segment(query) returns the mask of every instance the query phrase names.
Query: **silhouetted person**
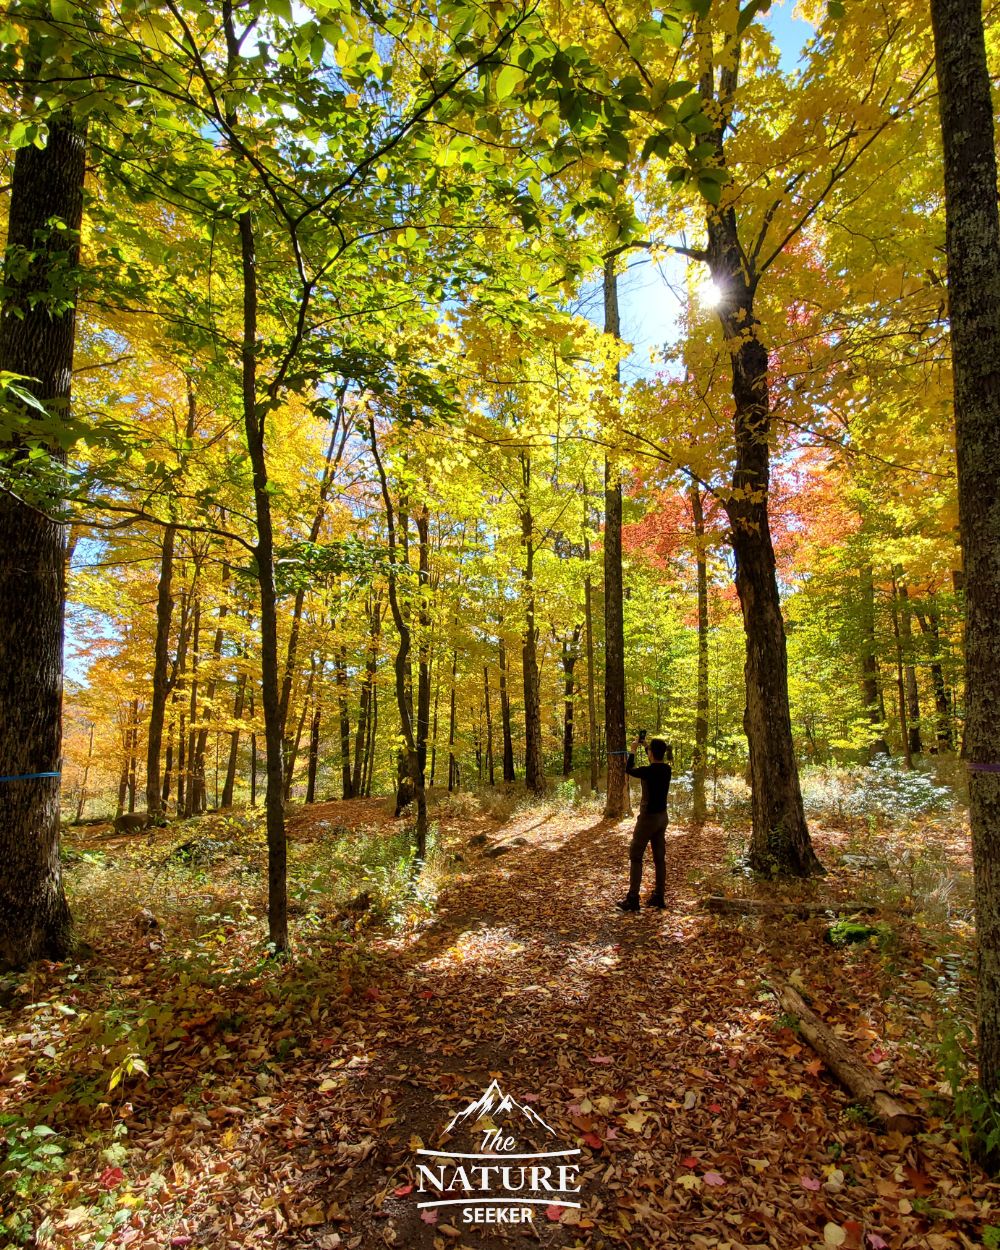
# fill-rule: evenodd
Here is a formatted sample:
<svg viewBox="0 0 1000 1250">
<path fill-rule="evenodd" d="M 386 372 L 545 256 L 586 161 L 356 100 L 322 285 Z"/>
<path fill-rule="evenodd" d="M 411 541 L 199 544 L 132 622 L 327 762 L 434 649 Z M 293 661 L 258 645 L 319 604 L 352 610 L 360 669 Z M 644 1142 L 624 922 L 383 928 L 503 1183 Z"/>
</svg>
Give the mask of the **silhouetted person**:
<svg viewBox="0 0 1000 1250">
<path fill-rule="evenodd" d="M 615 905 L 622 911 L 638 911 L 640 907 L 639 896 L 642 876 L 643 860 L 647 844 L 651 844 L 655 869 L 654 893 L 647 899 L 647 906 L 664 909 L 665 871 L 665 831 L 668 823 L 667 800 L 672 771 L 665 758 L 668 752 L 667 744 L 661 739 L 655 738 L 645 744 L 648 765 L 636 767 L 635 752 L 641 744 L 639 738 L 634 741 L 626 763 L 626 775 L 639 779 L 641 784 L 641 798 L 638 816 L 630 845 L 630 875 L 628 895 Z"/>
</svg>

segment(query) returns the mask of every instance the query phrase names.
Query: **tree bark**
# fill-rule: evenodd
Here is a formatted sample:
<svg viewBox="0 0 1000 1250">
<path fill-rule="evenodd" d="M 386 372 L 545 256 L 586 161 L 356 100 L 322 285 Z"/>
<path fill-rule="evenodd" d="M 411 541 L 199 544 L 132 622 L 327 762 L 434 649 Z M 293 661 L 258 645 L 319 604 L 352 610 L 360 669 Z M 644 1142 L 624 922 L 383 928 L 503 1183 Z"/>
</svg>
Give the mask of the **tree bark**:
<svg viewBox="0 0 1000 1250">
<path fill-rule="evenodd" d="M 571 639 L 564 639 L 562 645 L 562 661 L 564 676 L 564 701 L 563 754 L 562 773 L 563 777 L 571 777 L 573 769 L 574 724 L 574 670 L 579 655 L 580 625 L 575 625 Z"/>
<path fill-rule="evenodd" d="M 707 559 L 703 505 L 700 487 L 692 481 L 690 489 L 696 548 L 697 605 L 698 631 L 696 712 L 695 717 L 695 739 L 692 763 L 692 815 L 695 822 L 703 822 L 707 816 L 706 788 L 709 724 L 709 641 Z"/>
<path fill-rule="evenodd" d="M 0 759 L 5 773 L 22 779 L 0 783 L 4 815 L 0 825 L 0 967 L 19 967 L 39 958 L 62 959 L 72 947 L 71 919 L 62 884 L 59 854 L 60 787 L 66 544 L 65 528 L 0 488 Z M 78 262 L 86 152 L 85 135 L 68 114 L 51 117 L 46 147 L 20 147 L 14 160 L 3 276 L 5 296 L 0 316 L 0 369 L 32 380 L 24 384 L 56 420 L 68 416 L 71 390 Z M 55 438 L 44 436 L 48 457 L 59 465 L 66 459 Z M 21 448 L 9 445 L 0 449 L 18 459 Z M 23 412 L 30 426 L 33 410 Z"/>
<path fill-rule="evenodd" d="M 221 806 L 226 809 L 232 806 L 234 793 L 236 770 L 237 770 L 240 730 L 239 726 L 231 731 L 229 752 L 221 801 Z M 239 721 L 243 715 L 247 678 L 245 670 L 239 677 L 234 702 L 233 717 L 235 721 Z"/>
<path fill-rule="evenodd" d="M 587 698 L 588 720 L 588 743 L 590 786 L 592 795 L 598 793 L 599 785 L 599 766 L 597 742 L 597 725 L 594 640 L 593 633 L 592 580 L 588 571 L 584 580 L 584 612 L 588 691 Z M 590 553 L 590 542 L 586 529 L 587 519 L 587 509 L 585 504 L 584 531 L 584 557 L 589 571 Z"/>
<path fill-rule="evenodd" d="M 163 537 L 157 595 L 156 626 L 150 712 L 147 747 L 147 765 L 146 780 L 147 810 L 151 817 L 160 813 L 162 809 L 161 795 L 162 785 L 160 762 L 165 715 L 170 689 L 168 666 L 168 654 L 173 607 L 172 586 L 174 548 L 176 527 L 169 524 L 163 531 Z"/>
<path fill-rule="evenodd" d="M 883 718 L 882 696 L 879 679 L 875 630 L 875 609 L 873 572 L 870 563 L 862 562 L 859 571 L 860 596 L 859 605 L 859 617 L 861 637 L 862 687 L 864 705 L 875 734 L 868 747 L 869 757 L 890 754 L 889 746 L 882 732 Z"/>
<path fill-rule="evenodd" d="M 537 650 L 538 636 L 535 613 L 536 609 L 534 578 L 534 522 L 530 503 L 531 473 L 531 461 L 528 453 L 522 451 L 520 458 L 522 477 L 522 489 L 520 505 L 521 540 L 524 551 L 524 563 L 522 571 L 522 583 L 524 599 L 524 628 L 522 650 L 522 669 L 525 727 L 525 782 L 528 792 L 542 794 L 545 787 L 541 716 L 540 687 Z"/>
<path fill-rule="evenodd" d="M 954 748 L 951 721 L 951 711 L 941 661 L 940 616 L 936 605 L 932 602 L 928 606 L 926 617 L 921 613 L 917 613 L 918 622 L 923 633 L 929 636 L 931 661 L 930 669 L 935 705 L 935 736 L 937 752 L 951 752 Z"/>
<path fill-rule="evenodd" d="M 366 669 L 361 691 L 359 717 L 356 737 L 351 789 L 354 796 L 363 795 L 366 758 L 366 748 L 370 720 L 373 709 L 373 697 L 377 671 L 378 643 L 381 619 L 381 605 L 379 597 L 373 597 L 368 602 L 369 623 L 369 643 L 366 662 Z"/>
<path fill-rule="evenodd" d="M 904 679 L 907 711 L 909 748 L 911 756 L 923 754 L 919 695 L 914 658 L 914 642 L 912 624 L 912 611 L 908 588 L 905 581 L 900 581 L 898 587 L 900 602 L 900 624 L 904 662 Z"/>
<path fill-rule="evenodd" d="M 604 594 L 605 636 L 605 735 L 607 755 L 607 790 L 604 816 L 610 819 L 618 819 L 629 814 L 631 807 L 628 779 L 625 773 L 626 751 L 626 724 L 622 560 L 622 491 L 620 474 L 609 458 L 605 456 Z M 603 276 L 604 332 L 620 340 L 620 320 L 615 256 L 605 258 Z M 615 365 L 615 383 L 619 380 L 619 369 Z"/>
<path fill-rule="evenodd" d="M 720 208 L 706 203 L 707 246 L 704 256 L 720 297 L 717 310 L 730 358 L 733 402 L 734 463 L 729 493 L 725 503 L 736 566 L 736 587 L 741 606 L 746 642 L 744 726 L 748 742 L 752 793 L 751 867 L 760 872 L 803 876 L 823 871 L 810 840 L 802 802 L 789 707 L 786 642 L 769 520 L 770 430 L 769 358 L 753 308 L 758 276 L 740 240 L 735 206 L 724 203 Z M 718 166 L 726 168 L 725 135 L 739 79 L 738 47 L 732 59 L 719 68 L 718 98 L 711 61 L 701 66 L 700 93 L 715 110 L 716 124 L 709 138 L 715 145 Z"/>
<path fill-rule="evenodd" d="M 447 789 L 450 794 L 459 787 L 459 767 L 455 752 L 455 744 L 457 723 L 456 708 L 457 658 L 457 650 L 452 651 L 452 662 L 449 711 L 449 734 L 448 738 L 449 754 L 449 765 Z"/>
<path fill-rule="evenodd" d="M 335 683 L 337 691 L 339 718 L 341 765 L 342 798 L 346 800 L 354 797 L 351 750 L 351 731 L 350 712 L 348 699 L 347 664 L 346 646 L 341 645 L 335 667 Z"/>
<path fill-rule="evenodd" d="M 931 0 L 944 156 L 948 282 L 955 406 L 958 492 L 965 586 L 966 709 L 964 754 L 967 759 L 974 868 L 978 959 L 978 1049 L 980 1086 L 992 1100 L 1000 1091 L 1000 630 L 996 629 L 1000 614 L 1000 223 L 998 219 L 994 119 L 980 0 Z"/>
<path fill-rule="evenodd" d="M 910 770 L 913 766 L 908 721 L 908 714 L 905 685 L 904 667 L 899 616 L 899 593 L 895 575 L 892 574 L 892 594 L 891 611 L 896 659 L 896 669 L 897 703 L 905 767 Z"/>
<path fill-rule="evenodd" d="M 485 717 L 486 725 L 486 763 L 488 782 L 491 787 L 495 785 L 494 747 L 493 740 L 493 724 L 491 708 L 489 677 L 489 666 L 484 663 L 483 668 Z"/>
<path fill-rule="evenodd" d="M 503 745 L 503 779 L 505 783 L 515 782 L 516 778 L 514 762 L 510 704 L 507 676 L 507 666 L 506 647 L 502 633 L 503 623 L 502 618 L 499 623 L 498 648 L 499 680 Z"/>
</svg>

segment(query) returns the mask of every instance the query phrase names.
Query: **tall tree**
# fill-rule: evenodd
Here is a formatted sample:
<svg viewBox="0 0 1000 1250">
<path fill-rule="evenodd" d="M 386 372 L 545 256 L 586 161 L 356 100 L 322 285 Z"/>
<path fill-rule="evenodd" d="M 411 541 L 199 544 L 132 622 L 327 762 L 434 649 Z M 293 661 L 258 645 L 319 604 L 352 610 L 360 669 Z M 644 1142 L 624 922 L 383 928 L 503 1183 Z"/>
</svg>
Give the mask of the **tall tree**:
<svg viewBox="0 0 1000 1250">
<path fill-rule="evenodd" d="M 1000 220 L 998 216 L 994 116 L 980 0 L 931 0 L 944 157 L 949 303 L 953 363 L 959 510 L 965 581 L 966 720 L 964 750 L 968 768 L 974 865 L 978 959 L 978 1052 L 980 1085 L 992 1100 L 1000 1094 L 1000 631 L 996 630 L 1000 614 Z"/>
<path fill-rule="evenodd" d="M 60 783 L 66 539 L 65 526 L 0 486 L 0 759 L 7 780 L 1 781 L 3 818 L 0 823 L 0 966 L 20 966 L 38 958 L 61 959 L 71 947 L 71 920 L 62 885 L 59 856 Z M 16 420 L 0 432 L 0 463 L 28 459 L 26 440 L 38 441 L 57 476 L 66 459 L 58 437 L 58 424 L 69 417 L 74 341 L 77 277 L 86 157 L 85 131 L 67 109 L 51 118 L 41 147 L 29 142 L 18 149 L 14 164 L 4 264 L 4 300 L 0 316 L 0 374 L 20 378 L 21 398 L 7 394 Z"/>
</svg>

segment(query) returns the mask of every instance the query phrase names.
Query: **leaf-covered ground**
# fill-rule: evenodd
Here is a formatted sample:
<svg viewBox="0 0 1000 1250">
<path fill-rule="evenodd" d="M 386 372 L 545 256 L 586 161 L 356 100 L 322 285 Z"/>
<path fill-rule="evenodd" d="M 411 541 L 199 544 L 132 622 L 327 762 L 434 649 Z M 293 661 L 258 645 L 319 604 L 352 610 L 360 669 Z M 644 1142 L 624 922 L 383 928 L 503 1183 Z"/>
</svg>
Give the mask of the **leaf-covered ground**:
<svg viewBox="0 0 1000 1250">
<path fill-rule="evenodd" d="M 69 868 L 78 914 L 94 954 L 78 967 L 42 966 L 4 991 L 0 1104 L 9 1117 L 5 1209 L 12 1244 L 34 1235 L 38 1246 L 231 1247 L 483 1247 L 536 1243 L 557 1247 L 930 1247 L 989 1245 L 999 1219 L 997 1187 L 965 1159 L 955 1140 L 943 1067 L 962 1062 L 960 1027 L 970 1008 L 969 935 L 961 894 L 965 847 L 960 832 L 924 829 L 922 859 L 875 840 L 887 861 L 842 858 L 845 834 L 816 834 L 829 877 L 797 887 L 761 887 L 732 872 L 721 828 L 670 827 L 668 910 L 621 916 L 611 904 L 622 893 L 630 822 L 608 824 L 593 809 L 524 808 L 503 826 L 471 808 L 441 806 L 440 850 L 423 897 L 399 913 L 330 893 L 332 877 L 357 858 L 354 829 L 389 838 L 393 825 L 380 803 L 320 804 L 292 825 L 293 865 L 298 873 L 295 961 L 277 966 L 262 956 L 258 842 L 249 834 L 237 870 L 212 856 L 233 826 L 211 843 L 203 865 L 172 867 L 166 830 L 152 849 L 90 833 Z M 533 1223 L 511 1229 L 466 1225 L 447 1208 L 421 1219 L 413 1189 L 416 1148 L 437 1143 L 443 1126 L 493 1078 L 582 1152 L 582 1210 L 536 1207 Z M 776 976 L 807 990 L 815 1010 L 923 1116 L 923 1132 L 881 1135 L 831 1078 L 766 990 Z M 828 920 L 714 918 L 697 906 L 709 888 L 763 897 L 868 898 L 915 904 L 913 919 L 887 912 L 879 939 L 840 949 L 822 940 Z M 391 863 L 365 877 L 388 898 Z M 144 904 L 161 924 L 152 930 L 134 917 Z"/>
</svg>

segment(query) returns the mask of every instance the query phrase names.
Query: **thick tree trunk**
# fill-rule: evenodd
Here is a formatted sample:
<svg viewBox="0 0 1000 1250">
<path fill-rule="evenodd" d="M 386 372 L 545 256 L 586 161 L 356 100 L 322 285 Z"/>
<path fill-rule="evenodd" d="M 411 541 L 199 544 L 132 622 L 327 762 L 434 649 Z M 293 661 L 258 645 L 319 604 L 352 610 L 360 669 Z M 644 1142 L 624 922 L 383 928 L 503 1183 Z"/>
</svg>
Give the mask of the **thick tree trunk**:
<svg viewBox="0 0 1000 1250">
<path fill-rule="evenodd" d="M 72 940 L 70 914 L 63 891 L 59 857 L 60 788 L 66 539 L 65 528 L 0 488 L 0 759 L 3 773 L 20 779 L 1 782 L 3 818 L 0 822 L 0 967 L 19 967 L 39 958 L 60 959 L 69 952 Z M 68 414 L 73 360 L 75 296 L 85 169 L 85 135 L 67 115 L 50 118 L 46 147 L 30 144 L 17 150 L 13 167 L 4 270 L 5 297 L 0 318 L 0 369 L 34 380 L 24 383 L 57 421 Z M 42 439 L 52 460 L 61 464 L 65 455 L 48 433 Z M 24 411 L 30 427 L 33 410 Z"/>
<path fill-rule="evenodd" d="M 744 726 L 748 742 L 752 793 L 752 829 L 750 861 L 755 870 L 772 874 L 808 875 L 822 870 L 811 843 L 803 809 L 789 708 L 786 643 L 768 511 L 769 483 L 769 416 L 768 353 L 759 336 L 753 309 L 753 291 L 744 269 L 734 210 L 708 210 L 708 258 L 712 276 L 724 296 L 718 307 L 730 354 L 734 405 L 735 462 L 727 508 L 746 643 Z"/>
<path fill-rule="evenodd" d="M 707 815 L 706 790 L 708 737 L 709 733 L 709 639 L 707 561 L 703 504 L 699 485 L 693 482 L 690 489 L 696 549 L 697 605 L 698 633 L 695 738 L 692 762 L 692 817 L 697 822 L 703 822 Z"/>
<path fill-rule="evenodd" d="M 620 475 L 616 465 L 606 457 L 604 467 L 605 489 L 604 562 L 605 663 L 605 735 L 607 755 L 607 792 L 604 813 L 607 818 L 617 819 L 629 814 L 631 807 L 628 779 L 625 773 L 626 747 L 626 722 L 622 558 L 622 491 Z M 604 313 L 604 332 L 620 340 L 620 323 L 615 256 L 605 258 L 603 281 Z M 618 382 L 618 369 L 616 365 L 614 381 Z"/>
<path fill-rule="evenodd" d="M 165 714 L 170 691 L 168 656 L 173 607 L 172 586 L 174 548 L 176 527 L 168 524 L 163 533 L 158 589 L 151 700 L 147 747 L 147 767 L 146 778 L 147 810 L 151 817 L 160 813 L 162 784 L 160 762 Z"/>
<path fill-rule="evenodd" d="M 418 684 L 415 747 L 416 761 L 415 786 L 416 790 L 417 818 L 416 835 L 418 860 L 426 859 L 427 823 L 426 786 L 426 768 L 427 748 L 430 726 L 430 658 L 431 626 L 430 551 L 430 517 L 428 505 L 424 504 L 417 513 L 416 524 L 418 536 Z"/>
<path fill-rule="evenodd" d="M 503 779 L 505 783 L 515 782 L 516 778 L 514 762 L 510 701 L 507 677 L 507 665 L 506 648 L 502 632 L 503 624 L 502 619 L 499 623 L 498 658 L 503 750 Z"/>
<path fill-rule="evenodd" d="M 974 868 L 978 959 L 979 1080 L 990 1099 L 1000 1094 L 1000 630 L 996 629 L 1000 614 L 1000 223 L 998 219 L 994 119 L 980 0 L 931 0 L 944 154 L 949 299 L 955 404 L 959 510 L 965 581 L 966 716 L 964 750 L 968 768 Z"/>
<path fill-rule="evenodd" d="M 730 358 L 733 402 L 734 459 L 730 491 L 726 502 L 746 643 L 744 728 L 747 736 L 752 790 L 752 826 L 750 862 L 755 871 L 806 876 L 823 870 L 811 844 L 801 796 L 789 706 L 786 643 L 769 517 L 770 433 L 769 359 L 753 308 L 758 277 L 753 256 L 741 244 L 735 206 L 725 202 L 719 207 L 705 204 L 707 245 L 703 255 L 720 296 L 717 310 Z M 739 81 L 739 46 L 733 56 L 718 66 L 718 85 L 711 59 L 705 56 L 699 70 L 699 91 L 713 113 L 715 124 L 708 139 L 715 145 L 718 167 L 725 169 L 727 128 Z M 700 40 L 701 49 L 711 48 L 710 40 Z"/>
</svg>

